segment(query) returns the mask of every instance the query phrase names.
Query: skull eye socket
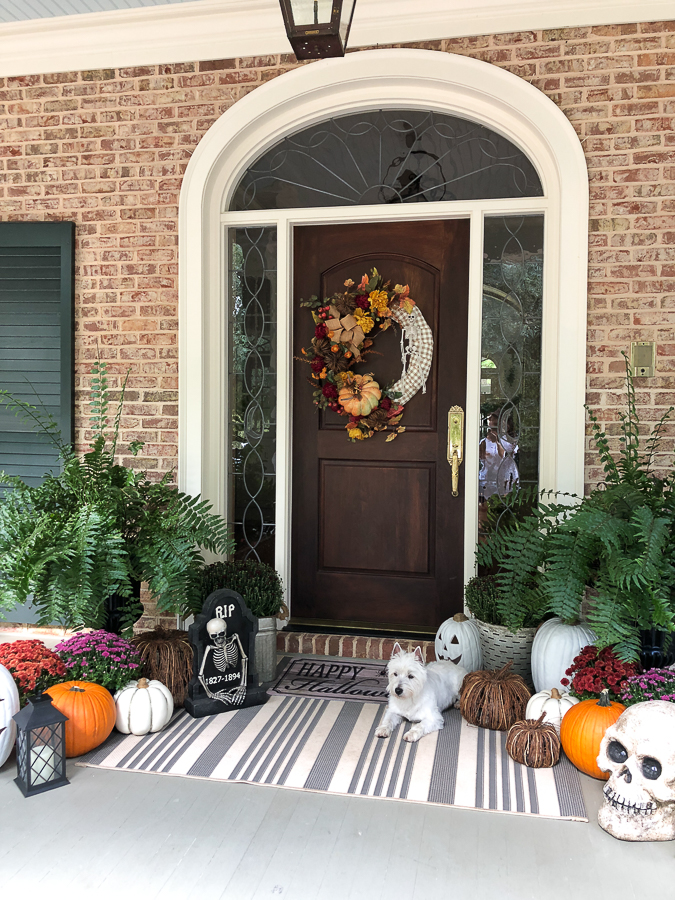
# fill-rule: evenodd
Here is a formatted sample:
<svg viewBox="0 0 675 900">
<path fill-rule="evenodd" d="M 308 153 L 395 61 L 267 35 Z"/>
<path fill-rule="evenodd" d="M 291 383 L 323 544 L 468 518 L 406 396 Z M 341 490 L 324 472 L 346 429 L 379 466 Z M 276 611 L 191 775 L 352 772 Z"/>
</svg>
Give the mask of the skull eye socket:
<svg viewBox="0 0 675 900">
<path fill-rule="evenodd" d="M 662 770 L 661 764 L 656 759 L 649 757 L 645 757 L 642 761 L 642 771 L 645 778 L 652 780 L 656 780 L 660 777 Z"/>
<path fill-rule="evenodd" d="M 607 753 L 610 760 L 616 763 L 624 763 L 628 757 L 628 754 L 624 746 L 620 742 L 613 740 L 609 742 L 607 749 Z"/>
</svg>

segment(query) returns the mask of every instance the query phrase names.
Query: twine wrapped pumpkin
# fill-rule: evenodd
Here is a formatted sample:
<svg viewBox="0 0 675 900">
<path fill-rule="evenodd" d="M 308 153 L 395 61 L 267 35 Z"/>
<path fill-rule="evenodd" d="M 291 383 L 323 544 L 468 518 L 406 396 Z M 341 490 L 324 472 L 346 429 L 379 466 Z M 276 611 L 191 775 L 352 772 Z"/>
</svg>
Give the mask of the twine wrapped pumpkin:
<svg viewBox="0 0 675 900">
<path fill-rule="evenodd" d="M 554 726 L 545 722 L 546 715 L 544 711 L 537 720 L 529 719 L 515 722 L 508 731 L 506 742 L 506 750 L 509 756 L 516 762 L 534 768 L 551 767 L 556 764 L 559 758 L 561 746 L 559 736 Z"/>
<path fill-rule="evenodd" d="M 496 671 L 486 671 L 482 670 L 469 673 L 464 680 L 461 692 L 460 711 L 465 720 L 470 724 L 494 730 L 507 731 L 516 721 L 524 719 L 527 702 L 530 697 L 530 692 L 523 678 L 509 671 L 512 664 L 510 660 L 505 666 Z"/>
</svg>

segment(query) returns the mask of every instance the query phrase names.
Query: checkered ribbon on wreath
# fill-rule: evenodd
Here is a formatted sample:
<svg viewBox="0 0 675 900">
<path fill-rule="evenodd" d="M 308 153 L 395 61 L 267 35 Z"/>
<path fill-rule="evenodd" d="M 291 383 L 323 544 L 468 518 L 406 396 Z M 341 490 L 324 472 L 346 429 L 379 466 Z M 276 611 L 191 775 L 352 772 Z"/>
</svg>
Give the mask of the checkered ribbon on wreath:
<svg viewBox="0 0 675 900">
<path fill-rule="evenodd" d="M 404 407 L 421 388 L 424 394 L 433 356 L 433 334 L 419 307 L 415 306 L 410 315 L 400 308 L 392 311 L 392 317 L 401 327 L 402 377 L 391 388 L 391 392 L 402 393 L 398 402 Z"/>
</svg>

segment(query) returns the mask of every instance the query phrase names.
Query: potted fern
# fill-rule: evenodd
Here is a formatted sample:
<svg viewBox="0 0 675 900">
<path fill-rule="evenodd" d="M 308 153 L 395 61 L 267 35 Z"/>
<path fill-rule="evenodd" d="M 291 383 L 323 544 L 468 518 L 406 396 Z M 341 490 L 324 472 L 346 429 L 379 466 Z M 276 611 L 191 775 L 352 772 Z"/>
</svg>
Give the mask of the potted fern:
<svg viewBox="0 0 675 900">
<path fill-rule="evenodd" d="M 597 637 L 598 647 L 613 646 L 617 655 L 626 662 L 641 660 L 645 666 L 662 665 L 673 660 L 673 633 L 675 629 L 675 468 L 671 459 L 664 474 L 657 475 L 656 461 L 672 407 L 657 422 L 649 438 L 642 444 L 632 373 L 626 358 L 627 410 L 620 414 L 619 452 L 613 454 L 608 437 L 588 407 L 594 441 L 605 475 L 605 482 L 584 497 L 552 497 L 551 492 L 542 492 L 527 517 L 504 524 L 477 548 L 478 564 L 495 566 L 503 611 L 524 609 L 531 586 L 540 594 L 545 611 L 570 624 L 577 622 L 585 600 L 587 622 Z"/>
<path fill-rule="evenodd" d="M 6 392 L 0 393 L 0 403 L 31 422 L 59 449 L 62 471 L 47 475 L 39 486 L 29 486 L 20 479 L 0 473 L 0 484 L 7 487 L 0 501 L 0 610 L 9 610 L 31 598 L 42 624 L 58 623 L 67 628 L 102 627 L 117 633 L 128 633 L 143 611 L 140 601 L 140 583 L 147 582 L 161 612 L 183 612 L 190 609 L 197 571 L 204 565 L 200 548 L 216 554 L 228 554 L 233 548 L 225 521 L 211 512 L 208 502 L 181 493 L 171 484 L 172 472 L 167 472 L 159 482 L 153 482 L 145 471 L 135 471 L 115 462 L 126 378 L 112 423 L 106 365 L 97 361 L 92 370 L 91 423 L 95 435 L 89 450 L 80 457 L 62 438 L 54 418 Z M 128 450 L 136 457 L 143 444 L 137 441 L 131 443 Z"/>
</svg>

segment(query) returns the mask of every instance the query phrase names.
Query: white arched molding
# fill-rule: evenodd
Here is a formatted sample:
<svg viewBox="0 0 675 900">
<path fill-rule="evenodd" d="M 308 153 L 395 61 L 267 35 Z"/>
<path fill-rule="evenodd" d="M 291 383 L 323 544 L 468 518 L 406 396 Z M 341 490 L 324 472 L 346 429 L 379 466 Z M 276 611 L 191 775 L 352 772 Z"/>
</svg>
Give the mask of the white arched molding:
<svg viewBox="0 0 675 900">
<path fill-rule="evenodd" d="M 180 282 L 179 323 L 179 483 L 182 490 L 209 498 L 217 511 L 226 511 L 227 372 L 226 307 L 227 264 L 224 228 L 236 224 L 277 224 L 279 253 L 278 292 L 279 402 L 277 412 L 277 565 L 287 584 L 290 564 L 291 269 L 290 248 L 293 225 L 363 220 L 467 217 L 471 219 L 471 260 L 466 443 L 478 445 L 482 250 L 482 216 L 544 212 L 545 224 L 540 453 L 540 486 L 578 493 L 583 492 L 587 249 L 588 237 L 588 175 L 581 145 L 571 123 L 551 100 L 523 79 L 493 65 L 462 56 L 424 50 L 388 49 L 366 51 L 298 67 L 246 95 L 216 121 L 197 147 L 186 170 L 180 197 L 179 236 Z M 380 108 L 419 108 L 476 121 L 504 135 L 527 154 L 540 175 L 545 197 L 301 210 L 274 210 L 227 213 L 230 197 L 247 167 L 265 151 L 287 135 L 334 116 Z M 466 576 L 472 572 L 475 541 L 478 458 L 466 454 Z"/>
</svg>

